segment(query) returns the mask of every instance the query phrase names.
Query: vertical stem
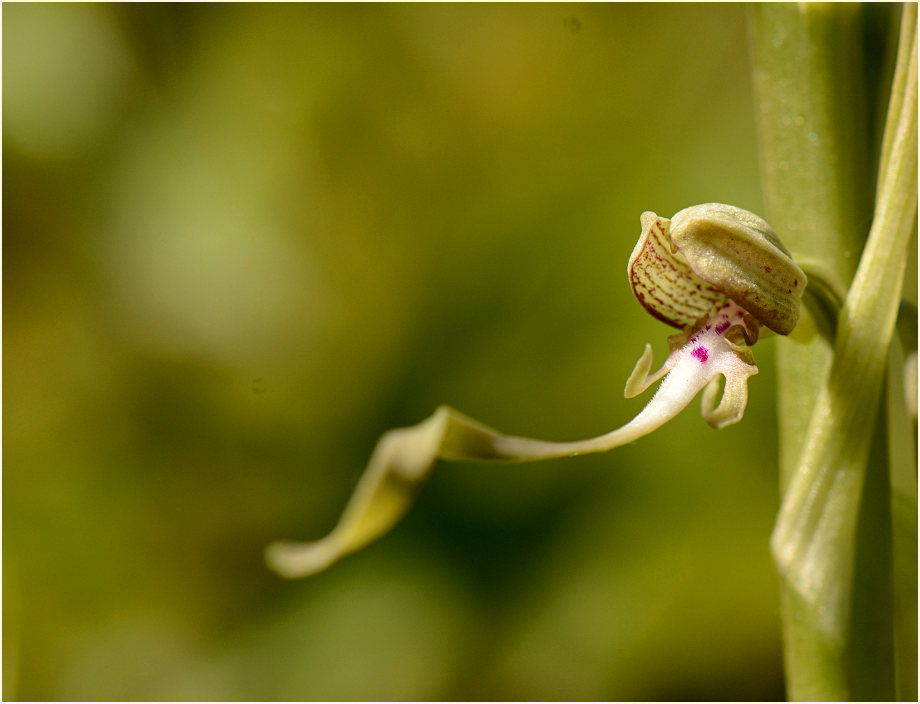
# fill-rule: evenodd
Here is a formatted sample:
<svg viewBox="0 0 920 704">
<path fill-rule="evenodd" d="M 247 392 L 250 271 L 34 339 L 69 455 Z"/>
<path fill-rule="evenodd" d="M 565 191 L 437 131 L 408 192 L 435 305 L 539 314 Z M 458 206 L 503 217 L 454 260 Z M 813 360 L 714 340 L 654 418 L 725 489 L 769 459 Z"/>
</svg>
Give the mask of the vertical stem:
<svg viewBox="0 0 920 704">
<path fill-rule="evenodd" d="M 896 691 L 897 699 L 903 701 L 917 701 L 918 669 L 918 542 L 917 537 L 918 499 L 914 429 L 911 413 L 907 410 L 904 367 L 905 363 L 903 350 L 898 339 L 893 339 L 890 351 L 887 396 L 891 498 L 894 598 L 895 621 L 894 628 Z"/>
<path fill-rule="evenodd" d="M 750 20 L 761 161 L 768 220 L 799 261 L 820 262 L 843 286 L 848 284 L 854 274 L 872 215 L 871 149 L 867 128 L 869 110 L 865 97 L 858 4 L 819 5 L 772 3 L 751 6 Z M 806 343 L 778 345 L 778 364 L 780 371 L 779 407 L 781 458 L 781 488 L 785 488 L 798 460 L 814 401 L 830 366 L 831 346 L 817 335 Z"/>
<path fill-rule="evenodd" d="M 801 344 L 782 344 L 778 353 L 782 493 L 787 494 L 773 546 L 779 546 L 783 583 L 784 655 L 790 699 L 833 700 L 892 697 L 890 573 L 890 538 L 886 472 L 874 465 L 864 486 L 866 463 L 884 461 L 885 452 L 868 452 L 890 328 L 899 292 L 896 246 L 886 256 L 884 233 L 904 230 L 897 216 L 882 199 L 872 235 L 880 244 L 860 264 L 861 284 L 848 295 L 834 352 L 817 334 Z M 769 4 L 752 8 L 751 27 L 765 191 L 769 220 L 800 261 L 817 263 L 843 287 L 852 279 L 872 213 L 871 118 L 863 60 L 862 10 L 857 5 L 805 5 Z M 873 298 L 869 284 L 877 274 L 887 276 L 893 292 Z M 893 142 L 886 131 L 883 171 L 888 171 Z M 864 381 L 859 390 L 845 391 L 845 379 Z M 875 552 L 861 548 L 874 540 L 884 541 Z M 915 221 L 916 200 L 911 213 L 907 201 L 901 210 Z M 813 413 L 816 397 L 825 413 Z M 869 599 L 882 597 L 875 609 Z M 916 171 L 916 141 L 912 149 Z"/>
<path fill-rule="evenodd" d="M 799 261 L 805 257 L 824 262 L 843 283 L 849 282 L 855 270 L 855 254 L 861 251 L 866 232 L 855 224 L 869 221 L 872 199 L 866 197 L 868 184 L 858 176 L 868 171 L 869 146 L 866 141 L 864 106 L 850 104 L 845 111 L 840 108 L 845 96 L 862 96 L 860 53 L 851 50 L 858 45 L 858 16 L 855 5 L 816 6 L 780 4 L 756 4 L 749 10 L 763 184 L 768 220 Z M 809 342 L 777 344 L 777 362 L 781 492 L 786 490 L 801 453 L 813 405 L 825 381 L 831 360 L 831 348 L 820 335 L 813 334 Z M 808 625 L 795 618 L 794 594 L 784 585 L 782 597 L 784 661 L 789 699 L 822 699 L 817 683 L 827 692 L 843 692 L 846 687 L 833 676 L 835 656 Z M 827 70 L 838 65 L 849 70 Z"/>
</svg>

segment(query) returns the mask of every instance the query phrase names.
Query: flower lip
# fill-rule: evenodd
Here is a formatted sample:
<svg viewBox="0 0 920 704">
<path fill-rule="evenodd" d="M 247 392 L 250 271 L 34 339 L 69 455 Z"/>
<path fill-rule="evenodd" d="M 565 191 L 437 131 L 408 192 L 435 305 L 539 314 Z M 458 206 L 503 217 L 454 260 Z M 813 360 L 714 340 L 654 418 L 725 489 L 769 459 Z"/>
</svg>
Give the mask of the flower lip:
<svg viewBox="0 0 920 704">
<path fill-rule="evenodd" d="M 600 437 L 574 442 L 552 442 L 506 435 L 444 406 L 417 426 L 392 430 L 382 436 L 337 526 L 324 538 L 311 543 L 281 542 L 270 545 L 265 554 L 270 566 L 285 577 L 301 577 L 318 572 L 388 532 L 408 510 L 419 486 L 427 479 L 436 460 L 522 462 L 603 452 L 635 441 L 657 429 L 678 414 L 703 390 L 702 413 L 709 424 L 719 429 L 741 419 L 747 402 L 747 378 L 757 373 L 757 367 L 744 361 L 733 343 L 724 336 L 747 316 L 745 311 L 730 300 L 714 311 L 712 320 L 690 335 L 684 344 L 673 351 L 658 370 L 651 374 L 652 350 L 648 344 L 626 383 L 624 395 L 634 397 L 663 377 L 657 391 L 643 409 L 627 424 Z M 718 377 L 725 377 L 725 387 L 720 400 Z"/>
<path fill-rule="evenodd" d="M 698 346 L 693 349 L 690 354 L 697 359 L 703 364 L 707 362 L 709 354 L 708 349 L 704 346 Z"/>
</svg>

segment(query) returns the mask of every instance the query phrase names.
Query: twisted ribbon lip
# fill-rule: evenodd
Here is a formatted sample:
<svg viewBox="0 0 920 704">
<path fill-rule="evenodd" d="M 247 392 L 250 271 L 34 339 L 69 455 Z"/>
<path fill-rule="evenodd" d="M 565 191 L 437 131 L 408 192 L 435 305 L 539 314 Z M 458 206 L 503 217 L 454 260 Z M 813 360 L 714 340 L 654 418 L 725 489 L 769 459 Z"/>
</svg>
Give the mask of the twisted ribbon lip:
<svg viewBox="0 0 920 704">
<path fill-rule="evenodd" d="M 438 459 L 461 461 L 504 462 L 523 462 L 603 452 L 635 441 L 659 428 L 682 411 L 703 389 L 702 414 L 712 427 L 720 428 L 742 419 L 747 400 L 747 378 L 759 372 L 756 366 L 743 360 L 736 345 L 726 338 L 729 331 L 743 325 L 747 313 L 731 300 L 715 310 L 709 321 L 687 337 L 684 345 L 672 351 L 661 367 L 651 374 L 652 350 L 648 344 L 629 377 L 623 394 L 627 397 L 637 396 L 658 380 L 662 382 L 646 406 L 629 423 L 598 437 L 572 442 L 555 442 L 505 435 L 444 405 L 417 426 L 390 430 L 379 439 L 364 472 L 338 523 L 326 537 L 313 542 L 280 541 L 267 546 L 266 559 L 269 567 L 288 578 L 309 576 L 326 568 L 345 555 L 358 550 L 388 532 L 410 508 L 416 492 L 424 482 Z M 726 381 L 719 401 L 719 376 Z"/>
</svg>

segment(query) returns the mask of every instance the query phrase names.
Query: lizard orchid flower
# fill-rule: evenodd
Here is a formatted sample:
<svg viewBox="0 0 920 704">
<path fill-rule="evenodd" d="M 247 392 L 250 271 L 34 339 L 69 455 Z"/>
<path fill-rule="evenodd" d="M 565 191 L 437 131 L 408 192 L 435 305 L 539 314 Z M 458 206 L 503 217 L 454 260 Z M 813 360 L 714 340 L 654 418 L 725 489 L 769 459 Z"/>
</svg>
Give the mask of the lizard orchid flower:
<svg viewBox="0 0 920 704">
<path fill-rule="evenodd" d="M 652 374 L 652 349 L 648 344 L 625 385 L 625 397 L 635 397 L 661 378 L 659 387 L 646 406 L 628 424 L 598 437 L 574 442 L 551 442 L 503 434 L 444 405 L 417 426 L 390 430 L 381 437 L 336 527 L 317 542 L 275 542 L 266 551 L 267 563 L 286 578 L 311 575 L 387 533 L 405 513 L 437 460 L 523 462 L 604 452 L 644 437 L 674 417 L 702 390 L 702 415 L 712 427 L 721 428 L 741 420 L 747 401 L 747 379 L 758 372 L 750 347 L 757 339 L 761 325 L 785 335 L 794 327 L 805 278 L 766 223 L 755 215 L 731 206 L 709 204 L 686 209 L 669 220 L 648 212 L 641 216 L 642 234 L 630 258 L 627 272 L 635 297 L 654 316 L 683 331 L 668 338 L 672 350 L 662 366 Z"/>
</svg>

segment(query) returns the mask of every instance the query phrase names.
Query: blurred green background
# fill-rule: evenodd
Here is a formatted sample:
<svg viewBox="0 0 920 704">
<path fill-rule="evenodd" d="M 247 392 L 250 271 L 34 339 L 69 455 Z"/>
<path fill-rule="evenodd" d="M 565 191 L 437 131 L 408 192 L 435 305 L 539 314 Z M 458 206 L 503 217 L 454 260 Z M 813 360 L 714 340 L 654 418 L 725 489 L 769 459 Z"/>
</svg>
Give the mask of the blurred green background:
<svg viewBox="0 0 920 704">
<path fill-rule="evenodd" d="M 440 464 L 408 517 L 386 538 L 309 581 L 284 581 L 264 568 L 261 551 L 272 539 L 317 539 L 333 525 L 381 431 L 417 422 L 445 402 L 505 432 L 562 440 L 597 435 L 629 420 L 651 395 L 625 401 L 622 386 L 647 341 L 662 361 L 671 332 L 636 305 L 624 275 L 643 209 L 669 215 L 691 204 L 721 200 L 762 213 L 744 10 L 739 5 L 5 5 L 3 9 L 3 695 L 5 699 L 494 699 L 774 699 L 783 697 L 777 590 L 767 546 L 777 502 L 772 338 L 760 343 L 745 422 L 717 433 L 704 424 L 695 405 L 655 435 L 606 455 L 519 466 Z"/>
</svg>

